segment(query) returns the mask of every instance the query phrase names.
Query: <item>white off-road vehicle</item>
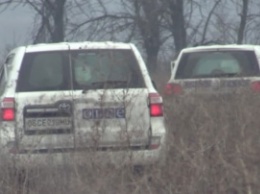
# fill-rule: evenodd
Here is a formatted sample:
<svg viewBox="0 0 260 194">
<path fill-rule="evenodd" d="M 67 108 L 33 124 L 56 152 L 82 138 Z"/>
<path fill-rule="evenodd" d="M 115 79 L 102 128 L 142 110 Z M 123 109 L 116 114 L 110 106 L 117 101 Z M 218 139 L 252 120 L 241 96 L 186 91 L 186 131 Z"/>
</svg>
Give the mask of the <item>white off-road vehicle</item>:
<svg viewBox="0 0 260 194">
<path fill-rule="evenodd" d="M 0 79 L 1 111 L 0 133 L 1 153 L 5 158 L 14 160 L 18 166 L 49 165 L 51 160 L 55 164 L 61 164 L 65 162 L 74 162 L 91 160 L 95 158 L 101 162 L 111 162 L 115 164 L 130 164 L 137 165 L 156 164 L 161 162 L 165 156 L 165 146 L 166 128 L 164 123 L 163 106 L 163 100 L 156 90 L 150 77 L 145 64 L 138 50 L 133 44 L 109 42 L 66 42 L 62 43 L 40 44 L 18 47 L 10 52 L 5 63 L 1 68 Z"/>
<path fill-rule="evenodd" d="M 213 45 L 211 46 L 201 46 L 190 48 L 186 48 L 182 50 L 175 61 L 171 65 L 172 69 L 170 78 L 165 88 L 165 95 L 181 96 L 184 97 L 193 94 L 213 97 L 212 94 L 216 94 L 222 97 L 226 97 L 238 91 L 249 91 L 260 92 L 260 46 L 254 45 Z"/>
</svg>

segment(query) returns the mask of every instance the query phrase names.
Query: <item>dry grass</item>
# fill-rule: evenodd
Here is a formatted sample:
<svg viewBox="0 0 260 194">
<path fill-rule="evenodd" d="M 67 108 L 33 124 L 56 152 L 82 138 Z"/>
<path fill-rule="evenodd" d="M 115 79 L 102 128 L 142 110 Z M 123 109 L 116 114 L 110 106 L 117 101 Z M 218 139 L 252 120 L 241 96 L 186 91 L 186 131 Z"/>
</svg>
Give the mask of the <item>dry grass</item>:
<svg viewBox="0 0 260 194">
<path fill-rule="evenodd" d="M 166 101 L 167 117 L 168 124 L 172 135 L 167 168 L 171 168 L 167 177 L 171 177 L 171 182 L 174 186 L 174 192 L 189 193 L 258 193 L 259 188 L 259 173 L 260 167 L 259 163 L 260 133 L 259 129 L 260 125 L 259 114 L 260 96 L 250 95 L 243 95 L 239 96 L 233 96 L 230 100 L 214 99 L 203 99 L 196 97 L 191 97 L 188 99 L 177 100 L 169 99 Z"/>
<path fill-rule="evenodd" d="M 259 193 L 260 167 L 260 158 L 259 154 L 260 146 L 260 120 L 258 117 L 260 114 L 260 94 L 258 95 L 238 95 L 229 100 L 217 99 L 204 99 L 197 97 L 191 97 L 183 99 L 169 98 L 165 98 L 165 110 L 167 114 L 166 120 L 169 131 L 168 143 L 169 147 L 168 154 L 167 163 L 163 168 L 151 167 L 145 171 L 143 175 L 132 174 L 132 168 L 124 167 L 116 169 L 111 166 L 102 166 L 94 162 L 86 166 L 73 166 L 56 169 L 52 169 L 51 167 L 28 174 L 31 194 L 41 193 L 48 194 L 73 194 L 71 193 L 84 194 L 88 193 L 95 194 L 112 194 L 116 193 L 127 194 L 139 194 L 143 193 L 156 194 L 158 193 L 163 194 L 216 194 L 250 194 Z M 18 187 L 6 165 L 1 164 L 0 193 L 16 193 Z M 20 189 L 21 193 L 27 193 L 26 185 Z"/>
</svg>

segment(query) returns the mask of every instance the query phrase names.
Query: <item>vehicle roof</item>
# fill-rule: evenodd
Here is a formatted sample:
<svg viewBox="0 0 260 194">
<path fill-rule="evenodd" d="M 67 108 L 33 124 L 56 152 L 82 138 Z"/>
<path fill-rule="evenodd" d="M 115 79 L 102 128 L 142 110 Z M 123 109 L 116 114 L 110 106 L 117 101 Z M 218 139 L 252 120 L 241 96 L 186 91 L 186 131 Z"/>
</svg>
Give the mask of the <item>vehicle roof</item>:
<svg viewBox="0 0 260 194">
<path fill-rule="evenodd" d="M 35 52 L 44 51 L 63 50 L 68 50 L 68 46 L 71 50 L 80 49 L 131 49 L 132 45 L 133 46 L 131 43 L 113 42 L 90 42 L 87 41 L 83 42 L 69 42 L 49 43 L 44 43 L 28 45 L 26 46 L 22 46 L 15 49 L 24 48 L 25 50 L 25 52 Z"/>
<path fill-rule="evenodd" d="M 201 46 L 186 48 L 181 51 L 184 52 L 197 52 L 201 51 L 216 50 L 222 50 L 220 49 L 227 50 L 255 50 L 257 47 L 259 50 L 260 46 L 260 45 L 240 44 L 242 45 L 232 44 L 229 44 L 225 45 L 211 45 Z"/>
</svg>

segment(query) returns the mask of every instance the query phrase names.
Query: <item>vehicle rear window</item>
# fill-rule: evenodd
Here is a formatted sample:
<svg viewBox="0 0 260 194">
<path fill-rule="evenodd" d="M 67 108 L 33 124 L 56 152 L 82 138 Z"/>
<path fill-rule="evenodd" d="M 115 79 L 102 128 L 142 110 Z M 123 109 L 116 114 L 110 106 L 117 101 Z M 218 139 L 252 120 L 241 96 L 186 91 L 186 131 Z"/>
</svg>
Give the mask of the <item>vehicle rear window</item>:
<svg viewBox="0 0 260 194">
<path fill-rule="evenodd" d="M 72 51 L 72 63 L 74 79 L 74 89 L 103 88 L 123 88 L 121 87 L 135 88 L 144 87 L 143 82 L 137 62 L 131 50 L 89 50 L 87 51 Z"/>
<path fill-rule="evenodd" d="M 69 90 L 73 88 L 75 90 L 100 89 L 107 88 L 140 88 L 144 86 L 144 84 L 138 64 L 131 50 L 125 50 L 115 49 L 111 50 L 99 49 L 94 50 L 77 50 L 63 51 L 41 52 L 28 53 L 24 56 L 18 80 L 17 88 L 17 92 L 42 91 L 46 91 Z"/>
<path fill-rule="evenodd" d="M 232 51 L 214 51 L 200 52 L 188 53 L 184 54 L 179 64 L 176 74 L 176 79 L 182 79 L 203 78 L 225 77 L 228 76 L 236 77 L 243 76 L 254 76 L 259 75 L 259 69 L 257 59 L 253 51 Z"/>
<path fill-rule="evenodd" d="M 17 89 L 18 92 L 33 91 L 48 91 L 65 90 L 69 90 L 69 83 L 68 79 L 69 75 L 69 59 L 68 55 L 64 52 L 60 52 L 54 51 L 56 52 L 39 52 L 29 53 L 25 54 L 20 71 L 18 80 Z"/>
</svg>

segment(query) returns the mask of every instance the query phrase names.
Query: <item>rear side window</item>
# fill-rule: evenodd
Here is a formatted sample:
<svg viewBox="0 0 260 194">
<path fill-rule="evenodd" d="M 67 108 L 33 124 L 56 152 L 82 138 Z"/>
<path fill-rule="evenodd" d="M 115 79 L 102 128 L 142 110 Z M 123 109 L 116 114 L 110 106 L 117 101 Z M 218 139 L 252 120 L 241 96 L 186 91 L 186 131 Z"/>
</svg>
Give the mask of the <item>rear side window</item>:
<svg viewBox="0 0 260 194">
<path fill-rule="evenodd" d="M 19 79 L 17 87 L 17 91 L 46 91 L 65 90 L 69 90 L 69 83 L 67 79 L 69 76 L 69 58 L 65 52 L 41 52 L 39 53 L 27 53 L 24 57 L 19 76 Z"/>
<path fill-rule="evenodd" d="M 245 76 L 254 76 L 259 75 L 259 69 L 257 59 L 253 51 L 209 51 L 207 52 L 202 52 L 188 53 L 184 54 L 181 60 L 176 73 L 176 79 L 206 78 L 223 77 L 230 76 L 234 77 Z"/>
<path fill-rule="evenodd" d="M 144 82 L 138 64 L 134 55 L 131 50 L 109 49 L 111 50 L 99 49 L 94 50 L 77 50 L 63 51 L 41 52 L 27 53 L 24 57 L 19 75 L 17 87 L 17 92 L 42 91 L 46 91 L 69 90 L 73 87 L 74 90 L 79 90 L 112 88 L 139 88 L 144 87 Z"/>
</svg>

